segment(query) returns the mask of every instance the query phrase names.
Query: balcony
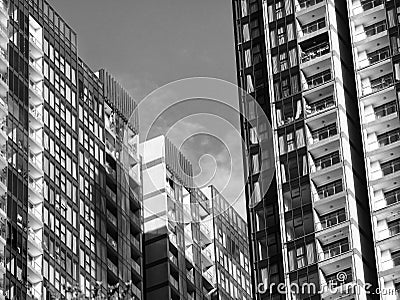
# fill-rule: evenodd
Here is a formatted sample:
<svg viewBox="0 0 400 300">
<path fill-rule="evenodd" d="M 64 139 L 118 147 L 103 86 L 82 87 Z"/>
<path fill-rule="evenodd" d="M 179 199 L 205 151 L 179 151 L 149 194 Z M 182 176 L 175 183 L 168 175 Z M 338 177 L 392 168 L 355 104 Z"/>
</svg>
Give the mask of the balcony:
<svg viewBox="0 0 400 300">
<path fill-rule="evenodd" d="M 29 71 L 30 79 L 35 82 L 37 82 L 41 80 L 43 80 L 44 77 L 42 71 L 42 66 L 38 61 L 31 58 L 29 60 Z"/>
<path fill-rule="evenodd" d="M 37 208 L 36 206 L 30 205 L 29 204 L 28 211 L 29 223 L 33 230 L 37 230 L 43 227 L 42 216 L 42 211 Z"/>
<path fill-rule="evenodd" d="M 31 127 L 29 127 L 29 146 L 33 152 L 37 153 L 38 152 L 43 151 L 42 141 L 42 134 L 43 130 L 42 128 L 38 129 L 35 129 Z"/>
<path fill-rule="evenodd" d="M 370 81 L 370 87 L 366 87 L 362 89 L 363 96 L 364 96 L 378 92 L 387 88 L 393 85 L 394 83 L 393 77 L 392 74 L 388 74 L 386 75 L 381 77 Z"/>
<path fill-rule="evenodd" d="M 0 73 L 0 97 L 5 98 L 7 96 L 8 88 L 8 81 L 7 74 Z"/>
<path fill-rule="evenodd" d="M 116 227 L 118 227 L 117 224 L 117 219 L 108 209 L 107 211 L 107 215 L 108 221 Z"/>
<path fill-rule="evenodd" d="M 329 109 L 336 106 L 336 102 L 333 95 L 332 95 L 325 98 L 314 103 L 312 103 L 308 105 L 306 105 L 306 111 L 307 117 L 310 117 L 316 114 L 320 113 Z"/>
<path fill-rule="evenodd" d="M 44 101 L 43 97 L 43 93 L 42 82 L 36 83 L 30 81 L 29 88 L 29 96 L 30 104 L 34 105 L 35 106 L 42 104 Z"/>
<path fill-rule="evenodd" d="M 329 43 L 325 42 L 325 43 L 320 44 L 312 47 L 308 49 L 301 53 L 301 63 L 305 63 L 311 61 L 324 55 L 330 53 L 330 50 Z"/>
<path fill-rule="evenodd" d="M 316 229 L 317 231 L 322 230 L 324 230 L 337 225 L 338 224 L 345 222 L 348 218 L 345 210 L 341 209 L 332 213 L 327 214 L 320 217 L 320 221 L 316 223 Z"/>
<path fill-rule="evenodd" d="M 326 28 L 326 22 L 325 18 L 322 18 L 320 19 L 304 25 L 302 26 L 298 33 L 299 37 L 306 37 L 324 28 Z"/>
<path fill-rule="evenodd" d="M 106 195 L 108 199 L 112 200 L 112 202 L 117 203 L 116 195 L 107 185 L 106 187 Z"/>
<path fill-rule="evenodd" d="M 353 14 L 355 15 L 360 14 L 367 11 L 379 6 L 383 4 L 383 0 L 370 0 L 368 1 L 363 1 L 360 5 L 353 7 Z"/>
<path fill-rule="evenodd" d="M 109 270 L 114 273 L 114 275 L 118 276 L 118 268 L 108 257 L 107 261 L 107 265 Z"/>
<path fill-rule="evenodd" d="M 380 264 L 380 274 L 381 276 L 385 276 L 389 275 L 389 278 L 393 278 L 392 276 L 395 274 L 400 275 L 399 270 L 400 272 L 400 252 L 398 251 L 390 253 L 390 258 L 388 259 L 384 259 Z"/>
<path fill-rule="evenodd" d="M 117 252 L 118 252 L 118 245 L 116 241 L 112 238 L 110 234 L 107 233 L 107 240 L 108 246 L 109 244 L 112 248 L 113 249 Z"/>
<path fill-rule="evenodd" d="M 131 259 L 131 266 L 134 271 L 138 274 L 140 275 L 141 273 L 141 267 L 135 260 Z"/>
<path fill-rule="evenodd" d="M 379 147 L 383 147 L 397 142 L 400 141 L 400 128 L 393 130 L 377 136 Z"/>
<path fill-rule="evenodd" d="M 309 144 L 312 145 L 337 135 L 338 134 L 338 130 L 335 122 L 332 124 L 328 125 L 320 129 L 316 130 L 311 133 L 311 137 L 309 140 Z"/>
<path fill-rule="evenodd" d="M 397 172 L 400 171 L 400 158 L 398 158 L 385 163 L 383 163 L 381 164 L 381 168 L 382 176 L 387 176 Z"/>
<path fill-rule="evenodd" d="M 349 251 L 350 250 L 350 246 L 348 241 L 342 241 L 344 242 L 336 243 L 334 244 L 336 245 L 323 247 L 323 251 L 318 254 L 319 261 L 321 261 L 329 259 L 340 255 Z"/>
<path fill-rule="evenodd" d="M 365 68 L 372 65 L 376 64 L 389 58 L 390 56 L 390 52 L 389 47 L 385 47 L 367 54 L 367 58 L 363 59 L 359 61 L 359 68 Z"/>
<path fill-rule="evenodd" d="M 0 118 L 4 118 L 7 114 L 8 116 L 8 102 L 6 97 L 2 98 L 0 96 Z"/>
<path fill-rule="evenodd" d="M 384 20 L 369 26 L 366 26 L 363 31 L 357 34 L 356 33 L 355 39 L 356 43 L 363 41 L 363 40 L 371 38 L 377 36 L 378 34 L 383 32 L 386 31 L 387 27 L 386 25 L 386 21 Z"/>
<path fill-rule="evenodd" d="M 324 199 L 340 193 L 343 192 L 343 183 L 341 179 L 323 186 L 317 188 L 317 194 L 319 198 L 320 199 Z"/>
<path fill-rule="evenodd" d="M 34 288 L 33 287 L 29 287 L 27 290 L 27 295 L 28 299 L 38 300 L 43 298 L 42 297 L 42 296 L 40 292 Z"/>
<path fill-rule="evenodd" d="M 178 266 L 178 259 L 174 254 L 170 252 L 168 257 L 171 262 L 176 266 Z"/>
<path fill-rule="evenodd" d="M 324 1 L 325 0 L 300 0 L 296 6 L 296 11 L 299 11 L 310 8 L 311 7 Z"/>
<path fill-rule="evenodd" d="M 43 279 L 41 274 L 42 270 L 42 269 L 41 265 L 33 258 L 31 256 L 28 260 L 28 278 L 30 282 L 34 284 L 39 282 Z"/>
<path fill-rule="evenodd" d="M 140 244 L 140 240 L 138 239 L 133 235 L 131 235 L 131 242 L 134 246 L 135 248 L 139 250 L 141 249 Z"/>
<path fill-rule="evenodd" d="M 40 152 L 37 154 L 36 154 L 31 151 L 29 151 L 29 168 L 30 174 L 33 178 L 37 178 L 41 176 L 43 176 L 43 169 L 42 158 L 42 153 Z"/>
<path fill-rule="evenodd" d="M 384 197 L 387 206 L 395 204 L 400 202 L 400 189 L 398 189 L 384 193 Z"/>
<path fill-rule="evenodd" d="M 351 269 L 347 269 L 330 275 L 325 276 L 325 279 L 326 285 L 331 288 L 327 288 L 332 291 L 336 288 L 352 282 L 353 282 L 353 278 L 352 271 Z M 325 287 L 324 290 L 326 290 Z"/>
<path fill-rule="evenodd" d="M 391 102 L 384 104 L 375 108 L 374 109 L 374 114 L 376 119 L 380 119 L 385 117 L 389 115 L 397 113 L 398 109 L 397 106 L 396 101 L 391 101 Z"/>
<path fill-rule="evenodd" d="M 341 162 L 339 151 L 337 151 L 322 157 L 314 160 L 314 164 L 311 167 L 311 171 L 313 172 L 317 172 L 324 169 L 328 168 Z"/>
<path fill-rule="evenodd" d="M 400 234 L 400 220 L 393 220 L 395 221 L 387 222 L 387 228 L 381 229 L 378 230 L 378 232 L 377 239 L 380 241 L 388 239 L 394 237 L 397 239 L 399 234 Z"/>
<path fill-rule="evenodd" d="M 8 57 L 6 51 L 1 48 L 0 49 L 0 72 L 4 73 L 7 72 L 8 66 L 9 66 Z"/>
<path fill-rule="evenodd" d="M 8 30 L 6 26 L 1 23 L 0 24 L 0 44 L 3 45 L 3 44 L 8 42 L 9 39 L 8 34 Z"/>
<path fill-rule="evenodd" d="M 178 280 L 177 280 L 171 275 L 170 274 L 170 279 L 169 281 L 172 287 L 173 287 L 177 290 L 179 291 L 179 284 Z"/>
<path fill-rule="evenodd" d="M 30 34 L 29 38 L 30 46 L 30 56 L 34 59 L 38 59 L 42 57 L 43 56 L 42 45 L 41 41 L 37 40 L 39 39 L 31 34 Z"/>
<path fill-rule="evenodd" d="M 42 254 L 43 253 L 42 244 L 42 240 L 39 234 L 35 233 L 35 232 L 30 226 L 28 229 L 28 252 L 31 256 L 36 257 Z"/>
<path fill-rule="evenodd" d="M 28 183 L 28 195 L 29 199 L 32 204 L 36 205 L 42 202 L 43 202 L 43 189 L 42 180 L 40 179 L 34 179 L 30 177 L 29 176 Z"/>
<path fill-rule="evenodd" d="M 106 161 L 105 165 L 105 169 L 107 174 L 114 180 L 116 180 L 116 172 Z"/>
<path fill-rule="evenodd" d="M 331 70 L 327 70 L 325 71 L 320 73 L 306 78 L 306 81 L 303 85 L 303 90 L 308 90 L 322 85 L 332 80 L 333 78 Z"/>
</svg>

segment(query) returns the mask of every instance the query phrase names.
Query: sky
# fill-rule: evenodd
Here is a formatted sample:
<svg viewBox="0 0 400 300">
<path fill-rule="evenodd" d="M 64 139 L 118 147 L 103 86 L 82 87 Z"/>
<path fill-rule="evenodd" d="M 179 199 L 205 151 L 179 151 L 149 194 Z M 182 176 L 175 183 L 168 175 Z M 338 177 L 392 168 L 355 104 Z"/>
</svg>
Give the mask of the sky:
<svg viewBox="0 0 400 300">
<path fill-rule="evenodd" d="M 67 23 L 74 29 L 78 36 L 78 51 L 81 58 L 94 70 L 105 67 L 117 78 L 136 100 L 140 101 L 155 90 L 174 81 L 192 77 L 212 77 L 236 83 L 235 58 L 231 0 L 147 0 L 143 1 L 125 0 L 49 0 L 49 2 Z M 223 168 L 221 173 L 215 172 L 211 182 L 219 188 L 225 187 L 222 183 L 232 163 L 237 166 L 231 176 L 233 186 L 224 189 L 223 194 L 229 201 L 237 196 L 243 185 L 240 137 L 238 133 L 238 120 L 233 117 L 225 117 L 237 128 L 224 130 L 224 135 L 220 132 L 222 142 L 215 138 L 205 135 L 188 136 L 181 148 L 187 157 L 194 161 L 195 174 L 210 168 L 205 176 L 209 176 L 212 168 Z M 178 137 L 179 133 L 188 135 L 206 127 L 217 127 L 217 121 L 205 118 L 193 117 L 183 122 L 179 121 L 179 117 L 190 115 L 192 107 L 189 103 L 186 107 L 175 106 L 157 120 L 156 128 L 163 133 L 172 127 L 176 128 L 171 134 L 173 143 L 175 137 L 182 142 L 182 137 Z M 140 116 L 141 120 L 140 126 L 147 126 L 154 120 L 146 119 L 148 106 Z M 239 212 L 245 217 L 244 201 L 242 197 L 235 205 Z M 237 106 L 238 100 L 233 96 L 229 100 L 233 106 Z M 156 98 L 160 101 L 168 101 L 163 98 Z M 162 88 L 163 93 L 169 88 Z"/>
</svg>

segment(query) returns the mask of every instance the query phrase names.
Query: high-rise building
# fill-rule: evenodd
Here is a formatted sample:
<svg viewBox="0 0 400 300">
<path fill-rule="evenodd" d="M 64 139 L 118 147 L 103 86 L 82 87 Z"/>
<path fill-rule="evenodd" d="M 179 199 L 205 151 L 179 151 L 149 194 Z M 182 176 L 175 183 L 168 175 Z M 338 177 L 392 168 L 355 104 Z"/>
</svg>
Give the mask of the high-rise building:
<svg viewBox="0 0 400 300">
<path fill-rule="evenodd" d="M 398 270 L 400 245 L 398 241 L 399 225 L 398 186 L 399 168 L 397 147 L 399 122 L 396 80 L 400 79 L 399 66 L 397 62 L 398 44 L 397 1 L 251 0 L 233 0 L 238 82 L 244 91 L 240 96 L 240 106 L 242 113 L 242 134 L 246 142 L 244 161 L 246 171 L 249 230 L 255 299 L 305 298 L 316 299 L 397 299 L 393 289 L 398 289 L 400 280 Z M 269 119 L 273 132 L 276 176 L 268 190 L 260 190 L 260 177 L 256 168 L 263 159 L 259 151 L 265 126 L 257 121 L 253 100 L 244 93 L 250 94 Z M 309 293 L 289 289 L 291 283 L 301 287 L 303 283 L 315 284 L 316 290 Z M 378 286 L 392 290 L 380 295 L 373 294 Z M 279 292 L 272 284 L 284 283 L 288 290 Z M 351 285 L 357 285 L 357 292 L 345 291 Z M 343 293 L 333 291 L 334 286 L 343 287 Z M 260 199 L 255 203 L 249 200 Z"/>
<path fill-rule="evenodd" d="M 129 119 L 135 105 L 133 100 L 107 72 L 93 73 L 77 55 L 77 35 L 47 2 L 42 0 L 17 0 L 13 1 L 0 1 L 0 69 L 1 167 L 1 211 L 0 264 L 2 297 L 8 299 L 53 299 L 83 295 L 88 297 L 113 295 L 117 291 L 141 300 L 142 280 L 141 241 L 142 225 L 140 160 L 137 151 L 138 140 L 137 116 Z"/>
<path fill-rule="evenodd" d="M 214 233 L 215 265 L 217 280 L 217 291 L 218 297 L 215 299 L 228 299 L 251 300 L 251 284 L 250 271 L 249 248 L 247 232 L 247 223 L 234 208 L 233 204 L 226 200 L 216 187 L 212 185 L 203 191 L 207 197 L 211 202 L 211 215 L 213 223 Z"/>
<path fill-rule="evenodd" d="M 144 251 L 145 287 L 145 299 L 181 299 L 189 300 L 212 299 L 250 299 L 250 282 L 248 254 L 248 244 L 246 232 L 247 225 L 214 187 L 210 187 L 204 193 L 193 185 L 193 175 L 192 165 L 176 147 L 163 135 L 144 142 L 140 146 L 140 152 L 143 158 Z M 244 266 L 247 259 L 247 268 Z"/>
</svg>

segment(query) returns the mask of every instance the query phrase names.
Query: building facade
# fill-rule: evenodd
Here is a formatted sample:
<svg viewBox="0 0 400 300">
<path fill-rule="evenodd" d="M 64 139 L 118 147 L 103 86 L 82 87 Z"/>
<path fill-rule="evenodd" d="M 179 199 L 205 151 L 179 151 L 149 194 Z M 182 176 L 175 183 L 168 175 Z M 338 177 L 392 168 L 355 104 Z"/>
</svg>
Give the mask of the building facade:
<svg viewBox="0 0 400 300">
<path fill-rule="evenodd" d="M 248 209 L 253 271 L 253 284 L 256 290 L 263 283 L 262 291 L 256 291 L 256 299 L 305 299 L 376 299 L 396 299 L 394 291 L 398 286 L 398 225 L 397 160 L 396 143 L 398 139 L 396 133 L 399 123 L 396 78 L 399 67 L 396 62 L 398 29 L 395 1 L 348 1 L 236 0 L 233 4 L 237 57 L 238 81 L 243 90 L 252 96 L 270 120 L 274 138 L 276 179 L 267 191 L 261 191 L 260 201 Z M 254 160 L 261 162 L 263 158 L 259 151 L 263 133 L 259 125 L 251 120 L 256 118 L 251 97 L 242 96 L 240 105 L 243 113 L 242 134 L 246 141 L 245 162 L 248 201 L 257 189 L 257 180 L 261 180 L 254 168 Z M 304 282 L 314 284 L 317 290 L 307 293 L 288 289 L 277 294 L 270 283 L 301 286 Z M 391 289 L 391 294 L 371 295 L 377 287 Z M 282 259 L 275 267 L 272 262 L 281 245 Z M 345 288 L 357 284 L 358 293 Z M 334 286 L 343 288 L 343 293 L 332 291 Z"/>
<path fill-rule="evenodd" d="M 211 299 L 250 299 L 250 275 L 244 263 L 249 251 L 246 235 L 246 224 L 227 203 L 213 186 L 204 192 L 193 186 L 193 172 L 191 164 L 177 148 L 163 135 L 144 142 L 140 146 L 140 152 L 143 157 L 144 250 L 145 260 L 145 299 L 183 299 L 188 300 Z"/>
<path fill-rule="evenodd" d="M 210 186 L 207 190 L 203 191 L 210 201 L 212 209 L 211 215 L 213 222 L 214 238 L 215 263 L 217 282 L 217 299 L 230 299 L 251 300 L 251 285 L 249 251 L 249 242 L 247 234 L 247 223 L 238 213 L 232 205 L 222 195 L 214 186 Z"/>
<path fill-rule="evenodd" d="M 137 150 L 137 121 L 128 122 L 135 103 L 107 72 L 101 70 L 97 75 L 78 58 L 76 34 L 47 2 L 42 0 L 18 1 L 0 1 L 1 117 L 2 127 L 1 184 L 2 195 L 1 214 L 1 296 L 7 299 L 60 299 L 64 297 L 93 296 L 115 297 L 118 292 L 128 294 L 130 298 L 141 299 L 142 281 L 141 243 L 142 221 L 140 177 L 140 161 Z M 109 111 L 114 114 L 114 123 L 107 119 Z M 118 127 L 115 133 L 115 123 Z"/>
</svg>

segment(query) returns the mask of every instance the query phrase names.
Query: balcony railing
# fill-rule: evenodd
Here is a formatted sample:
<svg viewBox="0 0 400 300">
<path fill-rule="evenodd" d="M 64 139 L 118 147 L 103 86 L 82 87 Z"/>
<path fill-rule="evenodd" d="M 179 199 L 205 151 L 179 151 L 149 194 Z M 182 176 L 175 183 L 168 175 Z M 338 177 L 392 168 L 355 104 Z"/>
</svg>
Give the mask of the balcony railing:
<svg viewBox="0 0 400 300">
<path fill-rule="evenodd" d="M 116 227 L 117 227 L 117 219 L 108 209 L 107 212 L 107 217 L 110 222 Z"/>
<path fill-rule="evenodd" d="M 338 287 L 351 282 L 353 281 L 353 277 L 351 269 L 349 270 L 339 272 L 342 274 L 344 274 L 347 276 L 338 276 L 339 273 L 338 273 L 332 275 L 326 276 L 325 280 L 326 280 L 328 286 L 332 287 L 330 288 Z"/>
<path fill-rule="evenodd" d="M 42 144 L 42 136 L 41 131 L 32 129 L 33 128 L 29 128 L 29 137 L 33 140 L 40 145 Z"/>
<path fill-rule="evenodd" d="M 42 212 L 37 209 L 37 208 L 33 206 L 29 206 L 28 211 L 29 214 L 34 216 L 40 220 L 42 220 Z"/>
<path fill-rule="evenodd" d="M 116 195 L 107 185 L 106 187 L 106 193 L 107 197 L 111 199 L 112 201 L 116 203 Z"/>
<path fill-rule="evenodd" d="M 2 73 L 0 73 L 0 77 L 1 81 L 2 81 L 6 84 L 8 84 L 8 78 Z"/>
<path fill-rule="evenodd" d="M 179 290 L 179 283 L 171 274 L 170 277 L 170 282 L 173 287 L 177 290 Z"/>
<path fill-rule="evenodd" d="M 350 247 L 349 248 L 349 243 L 347 242 L 328 249 L 323 249 L 323 252 L 319 253 L 319 260 L 324 260 L 329 259 L 333 257 L 337 256 L 349 251 Z"/>
<path fill-rule="evenodd" d="M 107 263 L 108 269 L 112 271 L 115 275 L 118 275 L 118 267 L 109 259 L 107 259 Z"/>
<path fill-rule="evenodd" d="M 321 29 L 326 27 L 326 22 L 325 18 L 321 18 L 323 19 L 320 19 L 311 23 L 305 25 L 301 27 L 301 29 L 300 34 L 307 35 L 317 31 Z"/>
<path fill-rule="evenodd" d="M 307 115 L 311 115 L 325 110 L 329 108 L 333 107 L 337 104 L 336 103 L 334 99 L 334 95 L 327 97 L 319 101 L 306 106 L 306 109 Z"/>
<path fill-rule="evenodd" d="M 118 245 L 116 241 L 108 234 L 107 235 L 107 241 L 110 246 L 116 251 L 118 251 Z"/>
<path fill-rule="evenodd" d="M 385 193 L 384 196 L 387 205 L 391 205 L 400 202 L 400 189 L 396 189 L 396 190 Z"/>
<path fill-rule="evenodd" d="M 383 176 L 386 176 L 394 173 L 400 171 L 400 158 L 393 160 L 386 163 L 383 163 L 381 166 Z"/>
<path fill-rule="evenodd" d="M 30 58 L 29 63 L 32 67 L 40 72 L 42 71 L 42 66 L 36 61 L 32 59 L 31 60 Z"/>
<path fill-rule="evenodd" d="M 393 76 L 391 74 L 387 74 L 389 75 L 386 75 L 377 79 L 371 81 L 371 92 L 369 93 L 374 93 L 384 89 L 394 84 Z"/>
<path fill-rule="evenodd" d="M 324 1 L 325 0 L 303 0 L 298 2 L 300 3 L 297 5 L 296 6 L 296 10 L 300 10 L 308 8 Z"/>
<path fill-rule="evenodd" d="M 331 154 L 315 160 L 314 164 L 315 164 L 316 171 L 324 169 L 339 163 L 341 161 L 340 156 L 338 151 Z"/>
<path fill-rule="evenodd" d="M 138 249 L 140 249 L 140 241 L 133 235 L 131 235 L 131 240 L 134 246 Z"/>
<path fill-rule="evenodd" d="M 37 155 L 33 154 L 30 150 L 29 152 L 29 162 L 36 167 L 40 169 L 42 169 L 42 162 L 41 155 Z"/>
<path fill-rule="evenodd" d="M 389 259 L 386 260 L 381 263 L 381 268 L 384 270 L 388 270 L 395 267 L 400 266 L 400 256 L 396 255 L 394 256 L 393 256 Z"/>
<path fill-rule="evenodd" d="M 35 37 L 31 34 L 30 33 L 29 40 L 33 43 L 34 43 L 37 47 L 41 49 L 42 47 L 42 43 Z"/>
<path fill-rule="evenodd" d="M 384 21 L 380 21 L 382 22 L 379 22 L 370 26 L 365 27 L 365 29 L 363 33 L 360 34 L 364 34 L 368 37 L 370 37 L 380 33 L 386 30 L 386 22 Z"/>
<path fill-rule="evenodd" d="M 378 6 L 382 4 L 383 2 L 383 0 L 372 0 L 368 1 L 363 1 L 360 6 L 354 7 L 354 10 L 362 9 L 362 11 L 366 11 Z"/>
<path fill-rule="evenodd" d="M 379 135 L 377 138 L 380 148 L 390 144 L 400 141 L 400 129 L 396 129 L 396 130 L 391 131 L 382 135 Z"/>
<path fill-rule="evenodd" d="M 37 193 L 41 195 L 43 195 L 43 185 L 38 183 L 34 180 L 30 178 L 28 185 L 30 189 L 31 189 Z"/>
<path fill-rule="evenodd" d="M 321 187 L 317 188 L 317 193 L 318 195 L 321 199 L 326 198 L 339 193 L 343 191 L 343 185 L 342 180 L 339 180 Z"/>
<path fill-rule="evenodd" d="M 338 134 L 338 130 L 336 124 L 334 124 L 336 123 L 332 124 L 317 130 L 312 132 L 312 142 L 315 143 L 326 139 L 336 135 Z"/>
<path fill-rule="evenodd" d="M 40 95 L 42 95 L 42 91 L 43 91 L 41 87 L 39 85 L 32 83 L 30 83 L 30 88 Z"/>
<path fill-rule="evenodd" d="M 368 53 L 367 56 L 368 64 L 371 65 L 386 59 L 390 56 L 390 52 L 388 47 L 386 47 L 381 49 L 380 49 L 371 53 Z"/>
<path fill-rule="evenodd" d="M 310 89 L 321 85 L 331 80 L 332 80 L 332 74 L 331 70 L 326 70 L 328 71 L 325 71 L 310 77 L 306 79 L 307 84 L 304 87 L 304 89 Z"/>
<path fill-rule="evenodd" d="M 379 119 L 397 112 L 398 110 L 397 106 L 396 101 L 392 101 L 390 102 L 385 104 L 378 107 L 374 108 L 374 112 L 377 119 Z"/>
<path fill-rule="evenodd" d="M 347 220 L 347 216 L 346 212 L 342 211 L 340 211 L 337 213 L 331 214 L 327 216 L 322 216 L 320 222 L 318 223 L 321 227 L 322 229 L 326 229 L 341 223 L 346 221 Z"/>
<path fill-rule="evenodd" d="M 106 171 L 111 177 L 115 179 L 116 177 L 116 171 L 107 163 L 106 162 L 105 167 Z"/>
<path fill-rule="evenodd" d="M 301 62 L 304 63 L 314 59 L 322 56 L 326 54 L 330 53 L 330 48 L 328 43 L 322 43 L 322 44 L 312 47 L 301 53 Z"/>
<path fill-rule="evenodd" d="M 8 60 L 7 54 L 6 51 L 4 51 L 1 47 L 0 49 L 0 55 L 3 59 Z"/>
<path fill-rule="evenodd" d="M 170 253 L 169 254 L 169 260 L 174 264 L 178 266 L 178 259 L 174 254 Z"/>
<path fill-rule="evenodd" d="M 400 223 L 396 223 L 398 224 L 392 224 L 388 226 L 389 236 L 391 237 L 399 234 L 400 232 Z"/>
</svg>

